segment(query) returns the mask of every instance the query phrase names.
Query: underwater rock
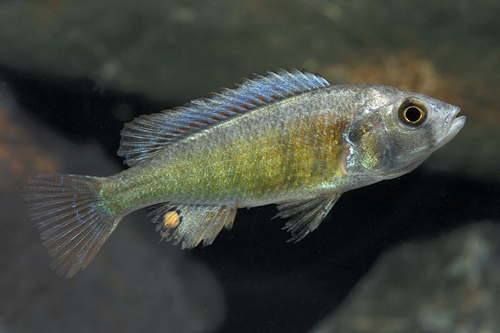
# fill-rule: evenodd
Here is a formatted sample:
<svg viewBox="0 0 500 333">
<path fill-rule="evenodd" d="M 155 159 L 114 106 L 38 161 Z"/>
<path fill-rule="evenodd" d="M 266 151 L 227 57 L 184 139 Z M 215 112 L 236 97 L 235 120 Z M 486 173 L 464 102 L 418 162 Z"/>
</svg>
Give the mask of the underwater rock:
<svg viewBox="0 0 500 333">
<path fill-rule="evenodd" d="M 438 2 L 429 0 L 411 1 L 389 1 L 383 6 L 371 1 L 352 2 L 257 0 L 210 2 L 196 2 L 151 0 L 118 4 L 114 1 L 103 0 L 96 3 L 82 0 L 59 1 L 0 1 L 0 70 L 27 73 L 42 73 L 51 78 L 88 78 L 95 82 L 96 90 L 114 89 L 128 93 L 140 93 L 157 100 L 175 100 L 179 105 L 223 86 L 229 86 L 239 77 L 246 77 L 253 72 L 263 73 L 280 67 L 305 68 L 321 74 L 332 83 L 381 83 L 425 94 L 461 107 L 468 118 L 468 124 L 452 145 L 447 146 L 438 157 L 429 160 L 433 168 L 482 176 L 492 179 L 499 168 L 500 115 L 498 108 L 500 97 L 496 90 L 500 83 L 498 45 L 490 42 L 498 37 L 497 15 L 500 3 L 492 0 L 478 3 L 471 0 Z"/>
<path fill-rule="evenodd" d="M 127 91 L 140 92 L 157 99 L 176 97 L 183 102 L 215 89 L 214 84 L 225 86 L 233 83 L 235 78 L 248 75 L 257 69 L 270 70 L 288 66 L 315 71 L 350 60 L 363 66 L 368 60 L 365 55 L 386 57 L 395 50 L 409 49 L 432 57 L 450 72 L 467 73 L 472 62 L 475 71 L 483 70 L 494 79 L 498 70 L 497 45 L 490 41 L 498 34 L 497 19 L 499 4 L 491 0 L 478 4 L 471 0 L 438 2 L 429 0 L 411 1 L 389 1 L 384 6 L 370 1 L 349 2 L 260 0 L 209 2 L 196 2 L 151 0 L 118 4 L 114 1 L 102 0 L 97 3 L 79 0 L 59 1 L 0 1 L 0 64 L 20 69 L 31 70 L 70 77 L 90 77 L 105 86 Z M 409 82 L 419 79 L 416 75 L 397 79 Z M 394 77 L 395 72 L 385 72 L 386 77 Z M 436 17 L 446 17 L 446 24 L 441 20 Z M 329 80 L 335 80 L 334 76 L 325 76 Z M 377 80 L 366 83 L 383 83 Z M 427 95 L 429 91 L 417 91 Z"/>
<path fill-rule="evenodd" d="M 214 275 L 207 267 L 176 247 L 165 243 L 157 244 L 159 238 L 145 213 L 138 213 L 124 220 L 116 235 L 110 238 L 101 252 L 100 258 L 92 263 L 84 273 L 72 279 L 62 278 L 49 268 L 50 259 L 34 226 L 28 217 L 27 208 L 19 194 L 22 183 L 28 176 L 40 171 L 63 171 L 77 173 L 94 172 L 102 176 L 117 172 L 118 168 L 97 144 L 76 145 L 25 118 L 20 112 L 5 87 L 0 85 L 0 128 L 2 132 L 0 139 L 0 161 L 2 168 L 0 175 L 0 199 L 2 210 L 0 226 L 0 332 L 41 332 L 205 332 L 215 330 L 222 322 L 225 310 L 222 288 Z"/>
<path fill-rule="evenodd" d="M 381 257 L 371 271 L 358 285 L 337 310 L 311 331 L 315 333 L 340 332 L 368 332 L 372 333 L 409 332 L 467 332 L 500 332 L 500 261 L 500 227 L 498 223 L 484 222 L 466 226 L 428 242 L 404 244 Z"/>
</svg>

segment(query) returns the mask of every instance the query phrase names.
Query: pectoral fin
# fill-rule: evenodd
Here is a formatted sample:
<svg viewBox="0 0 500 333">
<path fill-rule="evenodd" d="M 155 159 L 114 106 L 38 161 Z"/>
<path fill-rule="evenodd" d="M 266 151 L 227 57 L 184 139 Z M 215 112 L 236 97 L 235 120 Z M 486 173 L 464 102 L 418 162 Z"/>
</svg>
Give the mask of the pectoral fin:
<svg viewBox="0 0 500 333">
<path fill-rule="evenodd" d="M 155 215 L 152 220 L 153 223 L 157 223 L 156 230 L 160 232 L 163 239 L 172 240 L 177 244 L 182 241 L 182 249 L 190 249 L 195 247 L 203 240 L 203 246 L 211 244 L 223 227 L 231 228 L 237 211 L 237 207 L 195 205 L 175 204 L 168 203 L 156 207 L 149 215 Z"/>
<path fill-rule="evenodd" d="M 343 192 L 327 193 L 313 198 L 297 200 L 287 201 L 279 203 L 277 207 L 280 212 L 274 217 L 287 218 L 292 217 L 286 224 L 284 228 L 291 232 L 292 238 L 288 241 L 299 241 L 305 237 L 310 232 L 316 229 L 326 216 Z"/>
</svg>

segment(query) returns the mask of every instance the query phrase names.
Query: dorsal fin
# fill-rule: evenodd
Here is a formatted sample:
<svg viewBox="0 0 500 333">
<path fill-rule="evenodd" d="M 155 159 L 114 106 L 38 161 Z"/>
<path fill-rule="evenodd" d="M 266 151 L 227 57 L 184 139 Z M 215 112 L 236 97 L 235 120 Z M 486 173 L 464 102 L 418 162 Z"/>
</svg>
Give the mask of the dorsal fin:
<svg viewBox="0 0 500 333">
<path fill-rule="evenodd" d="M 221 123 L 233 117 L 243 114 L 267 104 L 292 96 L 331 85 L 324 78 L 307 71 L 299 71 L 295 69 L 288 71 L 280 69 L 275 72 L 268 72 L 268 76 L 255 75 L 255 79 L 245 79 L 233 89 L 222 88 L 219 92 L 212 94 L 212 97 L 193 100 L 190 104 L 180 107 L 154 114 L 141 116 L 125 126 L 121 133 L 121 140 L 118 155 L 126 158 L 124 162 L 130 166 L 136 165 L 150 158 L 167 145 Z"/>
</svg>

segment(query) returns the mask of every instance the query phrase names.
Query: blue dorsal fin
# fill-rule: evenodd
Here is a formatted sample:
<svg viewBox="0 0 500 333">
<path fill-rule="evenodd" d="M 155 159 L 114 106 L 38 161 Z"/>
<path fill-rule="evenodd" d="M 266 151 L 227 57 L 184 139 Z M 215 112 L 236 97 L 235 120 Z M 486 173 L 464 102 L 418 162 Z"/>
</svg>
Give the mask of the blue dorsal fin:
<svg viewBox="0 0 500 333">
<path fill-rule="evenodd" d="M 141 116 L 125 126 L 121 133 L 121 140 L 118 155 L 125 158 L 124 163 L 133 166 L 151 158 L 159 151 L 169 144 L 180 140 L 211 127 L 219 124 L 233 117 L 241 115 L 255 109 L 291 96 L 329 86 L 328 81 L 320 76 L 307 71 L 301 71 L 294 69 L 288 71 L 280 69 L 275 72 L 268 72 L 268 76 L 255 75 L 255 79 L 245 79 L 233 89 L 222 88 L 219 92 L 215 93 L 209 98 L 196 99 L 184 106 L 154 114 Z"/>
</svg>

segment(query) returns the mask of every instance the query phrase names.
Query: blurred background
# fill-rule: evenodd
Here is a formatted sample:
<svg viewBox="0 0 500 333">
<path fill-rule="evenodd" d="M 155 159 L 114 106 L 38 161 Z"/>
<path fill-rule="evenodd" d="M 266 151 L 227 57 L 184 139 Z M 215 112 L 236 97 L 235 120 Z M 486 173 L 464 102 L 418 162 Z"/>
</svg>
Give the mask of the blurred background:
<svg viewBox="0 0 500 333">
<path fill-rule="evenodd" d="M 500 0 L 398 0 L 376 1 L 280 0 L 160 1 L 4 0 L 0 2 L 0 296 L 0 332 L 460 332 L 500 332 L 500 230 L 499 223 L 500 185 Z M 18 193 L 24 181 L 38 172 L 59 172 L 108 176 L 125 168 L 117 153 L 122 125 L 140 115 L 174 107 L 223 87 L 231 87 L 239 78 L 290 67 L 318 72 L 332 83 L 380 83 L 422 93 L 461 107 L 468 120 L 459 135 L 413 172 L 403 177 L 345 193 L 319 228 L 299 243 L 285 243 L 290 236 L 281 229 L 286 221 L 272 218 L 277 211 L 274 205 L 239 211 L 232 231 L 222 231 L 212 246 L 185 251 L 160 240 L 144 209 L 125 218 L 87 269 L 66 280 L 49 269 L 50 259 Z"/>
</svg>

